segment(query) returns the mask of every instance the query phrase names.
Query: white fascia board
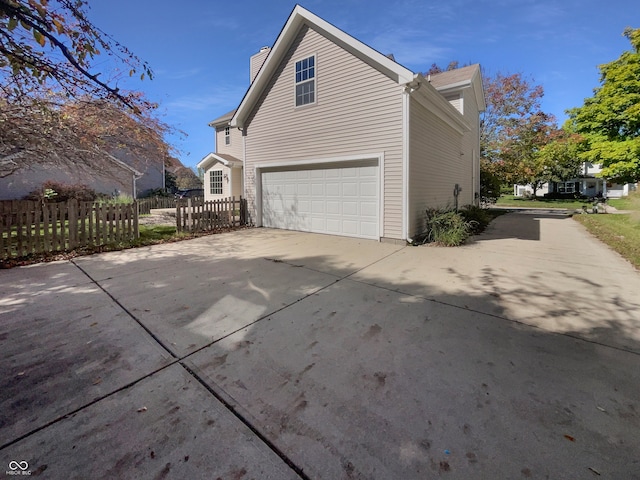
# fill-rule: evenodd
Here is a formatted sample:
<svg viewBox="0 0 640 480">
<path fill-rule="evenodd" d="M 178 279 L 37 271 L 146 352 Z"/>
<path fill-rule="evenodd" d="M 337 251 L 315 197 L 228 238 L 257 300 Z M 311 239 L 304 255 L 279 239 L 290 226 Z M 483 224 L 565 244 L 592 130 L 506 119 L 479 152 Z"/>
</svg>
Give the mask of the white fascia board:
<svg viewBox="0 0 640 480">
<path fill-rule="evenodd" d="M 471 131 L 471 127 L 459 111 L 448 102 L 421 74 L 417 76 L 416 81 L 420 86 L 411 92 L 411 96 L 425 108 L 433 113 L 461 134 Z"/>
<path fill-rule="evenodd" d="M 243 166 L 238 162 L 230 161 L 223 158 L 213 153 L 210 153 L 202 159 L 195 167 L 200 168 L 207 169 L 215 163 L 220 163 L 228 167 L 238 167 Z"/>
<path fill-rule="evenodd" d="M 321 33 L 363 61 L 390 77 L 399 84 L 410 82 L 415 76 L 413 72 L 351 36 L 319 17 L 300 6 L 296 5 L 276 40 L 267 58 L 253 82 L 249 88 L 236 112 L 230 122 L 230 126 L 234 127 L 243 128 L 247 117 L 270 79 L 279 65 L 302 25 L 307 24 Z"/>
<path fill-rule="evenodd" d="M 476 100 L 477 105 L 480 112 L 484 112 L 486 109 L 486 101 L 484 91 L 484 87 L 480 68 L 478 71 L 475 75 L 472 82 L 474 88 L 473 89 Z"/>
</svg>

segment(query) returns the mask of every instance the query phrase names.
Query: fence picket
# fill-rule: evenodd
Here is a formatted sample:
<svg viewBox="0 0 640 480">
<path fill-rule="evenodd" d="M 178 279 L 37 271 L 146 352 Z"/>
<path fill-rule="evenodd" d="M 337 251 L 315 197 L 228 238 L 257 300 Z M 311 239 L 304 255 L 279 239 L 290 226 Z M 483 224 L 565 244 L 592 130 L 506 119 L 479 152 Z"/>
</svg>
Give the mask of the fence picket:
<svg viewBox="0 0 640 480">
<path fill-rule="evenodd" d="M 235 196 L 210 201 L 206 201 L 196 198 L 193 199 L 189 198 L 186 203 L 182 202 L 178 202 L 176 208 L 176 222 L 178 232 L 184 232 L 213 231 L 228 228 L 230 228 L 248 225 L 247 203 L 245 199 L 241 197 L 237 198 Z"/>
<path fill-rule="evenodd" d="M 43 253 L 70 250 L 83 246 L 95 246 L 113 242 L 125 242 L 139 236 L 138 221 L 138 206 L 136 202 L 131 204 L 101 205 L 90 202 L 80 202 L 71 200 L 64 202 L 43 204 L 39 202 L 27 201 L 0 201 L 0 258 L 18 257 L 34 253 Z"/>
</svg>

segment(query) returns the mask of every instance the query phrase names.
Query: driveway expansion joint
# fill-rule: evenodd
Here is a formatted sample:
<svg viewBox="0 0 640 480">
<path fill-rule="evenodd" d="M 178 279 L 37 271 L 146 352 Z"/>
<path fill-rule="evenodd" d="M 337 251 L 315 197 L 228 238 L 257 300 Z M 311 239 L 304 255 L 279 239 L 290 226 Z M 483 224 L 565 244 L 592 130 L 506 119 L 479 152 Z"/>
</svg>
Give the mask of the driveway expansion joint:
<svg viewBox="0 0 640 480">
<path fill-rule="evenodd" d="M 89 278 L 92 283 L 102 291 L 120 308 L 130 317 L 170 355 L 175 359 L 179 357 L 154 333 L 147 327 L 130 311 L 85 270 L 72 259 L 69 261 L 84 274 Z"/>
</svg>

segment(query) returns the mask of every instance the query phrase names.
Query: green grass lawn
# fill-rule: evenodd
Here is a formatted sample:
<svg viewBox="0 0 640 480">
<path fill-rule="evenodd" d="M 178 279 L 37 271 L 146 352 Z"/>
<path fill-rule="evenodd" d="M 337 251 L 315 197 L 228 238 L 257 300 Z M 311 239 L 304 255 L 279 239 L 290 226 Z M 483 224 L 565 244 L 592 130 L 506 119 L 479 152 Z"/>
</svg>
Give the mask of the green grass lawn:
<svg viewBox="0 0 640 480">
<path fill-rule="evenodd" d="M 610 199 L 607 203 L 619 210 L 631 210 L 640 211 L 640 192 L 636 192 L 628 196 L 618 199 Z"/>
<path fill-rule="evenodd" d="M 609 200 L 608 203 L 619 210 L 629 210 L 630 214 L 582 215 L 574 215 L 574 219 L 583 224 L 589 232 L 605 243 L 632 263 L 636 268 L 640 269 L 640 192 L 635 192 L 627 197 L 621 199 Z"/>
<path fill-rule="evenodd" d="M 535 199 L 530 199 L 521 197 L 517 197 L 513 195 L 503 195 L 496 201 L 496 206 L 507 207 L 543 208 L 547 209 L 550 208 L 567 209 L 572 210 L 581 209 L 585 205 L 590 207 L 592 203 L 581 200 L 547 199 L 542 197 L 538 197 Z"/>
<path fill-rule="evenodd" d="M 176 238 L 178 238 L 177 229 L 175 226 L 161 225 L 139 225 L 139 242 L 144 245 L 151 244 Z"/>
</svg>

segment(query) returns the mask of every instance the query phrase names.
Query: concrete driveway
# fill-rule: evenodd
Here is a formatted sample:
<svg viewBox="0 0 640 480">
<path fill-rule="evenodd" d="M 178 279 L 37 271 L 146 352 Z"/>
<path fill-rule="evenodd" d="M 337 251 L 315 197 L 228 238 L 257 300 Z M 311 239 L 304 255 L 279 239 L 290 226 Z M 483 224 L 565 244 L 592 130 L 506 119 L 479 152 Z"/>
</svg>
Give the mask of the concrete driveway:
<svg viewBox="0 0 640 480">
<path fill-rule="evenodd" d="M 640 274 L 561 213 L 523 211 L 502 216 L 470 244 L 461 248 L 405 247 L 355 239 L 263 229 L 241 231 L 182 242 L 0 271 L 0 473 L 15 474 L 29 471 L 47 478 L 351 479 L 475 478 L 640 479 Z"/>
</svg>

